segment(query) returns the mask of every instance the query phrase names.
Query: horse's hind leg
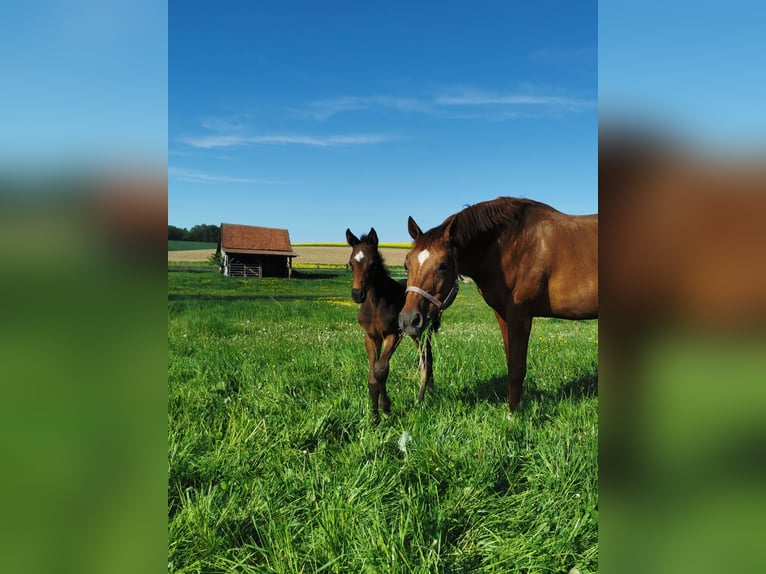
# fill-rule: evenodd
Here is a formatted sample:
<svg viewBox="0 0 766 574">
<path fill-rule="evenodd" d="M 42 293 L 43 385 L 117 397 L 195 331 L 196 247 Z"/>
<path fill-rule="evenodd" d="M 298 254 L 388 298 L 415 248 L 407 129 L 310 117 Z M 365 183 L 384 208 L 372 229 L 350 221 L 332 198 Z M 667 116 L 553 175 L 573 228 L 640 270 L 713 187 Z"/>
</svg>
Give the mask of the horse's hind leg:
<svg viewBox="0 0 766 574">
<path fill-rule="evenodd" d="M 420 386 L 418 398 L 421 403 L 424 399 L 425 393 L 427 388 L 432 390 L 434 385 L 433 381 L 432 360 L 432 354 L 430 334 L 426 334 L 422 339 L 415 339 L 419 352 Z"/>
</svg>

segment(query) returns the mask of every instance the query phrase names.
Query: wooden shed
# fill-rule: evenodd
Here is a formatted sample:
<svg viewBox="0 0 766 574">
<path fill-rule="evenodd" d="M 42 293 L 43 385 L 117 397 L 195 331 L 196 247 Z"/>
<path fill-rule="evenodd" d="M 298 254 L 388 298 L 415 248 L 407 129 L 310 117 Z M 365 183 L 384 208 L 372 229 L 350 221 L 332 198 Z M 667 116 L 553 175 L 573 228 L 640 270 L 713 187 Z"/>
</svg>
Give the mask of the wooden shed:
<svg viewBox="0 0 766 574">
<path fill-rule="evenodd" d="M 225 276 L 236 277 L 292 277 L 292 258 L 299 256 L 292 249 L 288 230 L 272 228 L 222 223 L 221 226 L 217 252 L 221 254 L 221 270 Z"/>
</svg>

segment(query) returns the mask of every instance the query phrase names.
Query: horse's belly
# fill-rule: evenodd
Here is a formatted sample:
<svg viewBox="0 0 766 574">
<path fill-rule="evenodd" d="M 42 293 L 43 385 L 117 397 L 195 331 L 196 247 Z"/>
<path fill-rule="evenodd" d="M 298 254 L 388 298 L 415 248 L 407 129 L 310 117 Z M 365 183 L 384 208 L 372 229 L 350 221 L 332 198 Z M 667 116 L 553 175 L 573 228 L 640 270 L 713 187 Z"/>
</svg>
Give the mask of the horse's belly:
<svg viewBox="0 0 766 574">
<path fill-rule="evenodd" d="M 551 315 L 558 318 L 577 319 L 583 319 L 598 318 L 598 282 L 597 275 L 593 274 L 568 284 L 550 282 L 548 292 L 548 299 Z"/>
</svg>

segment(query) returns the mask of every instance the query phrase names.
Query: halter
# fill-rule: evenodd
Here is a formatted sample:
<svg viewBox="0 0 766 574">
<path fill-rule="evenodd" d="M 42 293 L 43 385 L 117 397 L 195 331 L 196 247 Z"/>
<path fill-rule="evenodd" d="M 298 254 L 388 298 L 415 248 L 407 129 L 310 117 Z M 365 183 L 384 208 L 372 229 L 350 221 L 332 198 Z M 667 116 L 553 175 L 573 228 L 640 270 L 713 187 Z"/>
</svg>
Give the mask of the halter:
<svg viewBox="0 0 766 574">
<path fill-rule="evenodd" d="M 404 292 L 413 292 L 417 293 L 432 303 L 441 312 L 451 304 L 456 296 L 459 288 L 457 279 L 452 289 L 445 298 L 443 302 L 438 300 L 438 299 L 426 291 L 416 286 L 407 286 Z"/>
</svg>

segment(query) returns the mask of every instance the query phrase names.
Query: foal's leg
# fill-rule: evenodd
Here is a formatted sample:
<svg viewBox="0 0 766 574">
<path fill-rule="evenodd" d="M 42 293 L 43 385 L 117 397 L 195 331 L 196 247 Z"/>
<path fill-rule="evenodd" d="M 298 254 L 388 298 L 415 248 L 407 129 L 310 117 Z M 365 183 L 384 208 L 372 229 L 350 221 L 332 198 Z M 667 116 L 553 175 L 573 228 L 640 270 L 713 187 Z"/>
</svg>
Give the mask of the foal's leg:
<svg viewBox="0 0 766 574">
<path fill-rule="evenodd" d="M 434 384 L 433 381 L 432 360 L 431 337 L 429 332 L 421 339 L 414 339 L 419 351 L 420 385 L 418 398 L 421 403 L 424 399 L 426 388 L 433 389 Z"/>
<path fill-rule="evenodd" d="M 386 391 L 386 384 L 389 371 L 389 367 L 390 359 L 399 343 L 401 339 L 401 335 L 397 332 L 385 336 L 383 340 L 383 349 L 382 354 L 376 362 L 374 366 L 374 376 L 377 382 L 380 395 L 380 402 L 384 415 L 390 416 L 390 400 Z"/>
<path fill-rule="evenodd" d="M 520 400 L 527 367 L 527 351 L 532 322 L 532 318 L 528 316 L 511 314 L 506 321 L 501 322 L 498 316 L 498 321 L 503 332 L 506 351 L 509 384 L 508 393 L 508 402 L 510 410 L 513 411 L 518 407 Z M 505 323 L 505 329 L 502 328 Z"/>
<path fill-rule="evenodd" d="M 367 352 L 369 365 L 368 384 L 368 389 L 371 401 L 372 409 L 372 413 L 375 424 L 379 423 L 379 401 L 380 389 L 375 374 L 375 366 L 379 356 L 381 341 L 367 333 L 365 339 L 365 347 Z"/>
</svg>

